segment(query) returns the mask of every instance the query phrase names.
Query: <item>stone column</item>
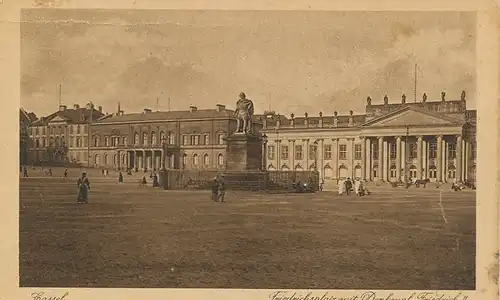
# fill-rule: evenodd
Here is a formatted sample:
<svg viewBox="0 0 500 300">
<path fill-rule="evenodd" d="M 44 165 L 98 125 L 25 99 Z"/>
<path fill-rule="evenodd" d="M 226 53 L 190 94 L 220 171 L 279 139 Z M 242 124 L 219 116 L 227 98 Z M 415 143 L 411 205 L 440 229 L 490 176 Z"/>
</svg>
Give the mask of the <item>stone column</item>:
<svg viewBox="0 0 500 300">
<path fill-rule="evenodd" d="M 295 169 L 295 140 L 288 140 L 290 149 L 289 152 L 290 169 L 294 171 Z"/>
<path fill-rule="evenodd" d="M 317 164 L 316 168 L 318 169 L 320 180 L 324 179 L 324 141 L 323 139 L 319 139 L 318 148 L 316 151 L 317 159 Z"/>
<path fill-rule="evenodd" d="M 396 179 L 398 182 L 401 178 L 401 136 L 397 136 L 396 139 Z"/>
<path fill-rule="evenodd" d="M 422 179 L 422 147 L 423 137 L 421 136 L 417 136 L 417 161 L 416 165 L 417 169 L 417 179 Z"/>
<path fill-rule="evenodd" d="M 462 136 L 460 135 L 459 134 L 456 138 L 456 175 L 455 177 L 458 182 L 463 182 L 463 178 L 462 171 L 463 170 L 462 165 L 463 161 L 462 156 Z"/>
<path fill-rule="evenodd" d="M 464 139 L 463 141 L 464 145 L 463 149 L 464 155 L 463 154 L 464 162 L 464 172 L 463 170 L 464 176 L 464 181 L 466 181 L 468 180 L 469 164 L 469 151 L 470 153 L 469 147 L 469 143 L 468 141 Z"/>
<path fill-rule="evenodd" d="M 401 161 L 400 159 L 401 167 L 402 171 L 401 178 L 402 181 L 406 181 L 408 175 L 407 172 L 408 172 L 407 167 L 407 148 L 406 137 L 405 139 L 401 139 Z"/>
<path fill-rule="evenodd" d="M 378 137 L 378 168 L 377 172 L 378 180 L 379 181 L 383 180 L 383 173 L 382 169 L 383 165 L 383 137 Z"/>
<path fill-rule="evenodd" d="M 277 164 L 276 167 L 277 170 L 281 170 L 280 159 L 281 151 L 280 147 L 280 143 L 279 140 L 275 140 L 275 146 L 276 164 Z"/>
<path fill-rule="evenodd" d="M 428 171 L 428 163 L 427 165 L 428 159 L 428 153 L 427 142 L 424 138 L 423 140 L 422 145 L 422 170 L 423 168 L 422 175 L 422 179 L 426 179 L 428 176 L 427 177 Z"/>
<path fill-rule="evenodd" d="M 365 173 L 366 169 L 366 152 L 365 147 L 366 143 L 365 140 L 366 138 L 364 137 L 359 138 L 361 139 L 361 181 L 367 180 L 366 179 Z"/>
<path fill-rule="evenodd" d="M 443 142 L 442 140 L 443 138 L 440 134 L 436 139 L 437 152 L 436 165 L 437 170 L 436 179 L 438 182 L 442 182 L 443 180 L 442 176 L 443 170 L 443 158 L 442 154 L 443 154 L 442 148 Z"/>
<path fill-rule="evenodd" d="M 304 169 L 308 171 L 309 171 L 309 139 L 306 139 L 302 141 L 305 142 L 305 147 L 304 151 L 305 157 L 305 165 L 307 166 L 303 166 Z"/>
<path fill-rule="evenodd" d="M 442 146 L 442 150 L 443 154 L 442 155 L 443 158 L 442 163 L 442 169 L 443 173 L 442 177 L 444 182 L 447 182 L 447 177 L 448 155 L 447 142 L 443 137 Z"/>
<path fill-rule="evenodd" d="M 389 157 L 387 151 L 388 147 L 388 143 L 385 139 L 383 142 L 383 180 L 384 181 L 388 181 L 388 159 Z"/>
<path fill-rule="evenodd" d="M 354 160 L 355 144 L 354 142 L 355 138 L 348 138 L 347 141 L 349 145 L 348 147 L 347 156 L 347 163 L 348 167 L 351 172 L 351 179 L 354 180 L 355 176 L 355 167 Z"/>
<path fill-rule="evenodd" d="M 339 153 L 338 138 L 333 138 L 332 141 L 333 141 L 332 150 L 332 162 L 335 176 L 335 180 L 339 181 L 338 180 L 339 176 Z"/>
<path fill-rule="evenodd" d="M 371 150 L 371 142 L 370 138 L 365 138 L 365 149 L 364 154 L 365 152 L 365 158 L 364 162 L 365 162 L 364 168 L 365 170 L 365 175 L 364 179 L 367 181 L 371 180 L 371 155 L 372 157 Z"/>
</svg>

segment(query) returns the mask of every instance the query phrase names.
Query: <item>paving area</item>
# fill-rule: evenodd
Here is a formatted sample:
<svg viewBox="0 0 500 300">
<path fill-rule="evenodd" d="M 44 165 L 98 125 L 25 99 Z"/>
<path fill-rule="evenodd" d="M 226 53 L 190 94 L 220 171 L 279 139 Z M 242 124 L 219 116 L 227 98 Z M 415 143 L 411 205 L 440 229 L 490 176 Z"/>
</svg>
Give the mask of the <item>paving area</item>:
<svg viewBox="0 0 500 300">
<path fill-rule="evenodd" d="M 80 170 L 71 170 L 69 179 L 65 181 L 60 174 L 49 177 L 41 173 L 20 179 L 20 286 L 80 287 L 245 288 L 391 289 L 475 289 L 475 193 L 471 191 L 455 192 L 436 189 L 383 189 L 365 197 L 339 196 L 332 192 L 321 192 L 314 194 L 272 194 L 228 191 L 225 203 L 212 203 L 208 191 L 166 191 L 150 187 L 139 187 L 136 178 L 125 178 L 125 184 L 118 184 L 116 177 L 91 176 L 90 204 L 76 204 L 76 178 Z"/>
</svg>

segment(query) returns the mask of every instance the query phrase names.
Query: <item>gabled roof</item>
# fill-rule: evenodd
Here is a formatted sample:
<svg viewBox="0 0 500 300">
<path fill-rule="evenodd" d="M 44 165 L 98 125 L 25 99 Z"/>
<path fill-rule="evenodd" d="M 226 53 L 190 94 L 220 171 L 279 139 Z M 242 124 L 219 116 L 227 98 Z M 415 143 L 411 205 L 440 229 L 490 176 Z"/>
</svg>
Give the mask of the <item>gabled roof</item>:
<svg viewBox="0 0 500 300">
<path fill-rule="evenodd" d="M 33 125 L 46 125 L 50 122 L 55 118 L 58 117 L 72 124 L 83 124 L 87 123 L 90 118 L 90 114 L 91 110 L 89 110 L 85 108 L 70 109 L 60 110 L 53 113 L 46 117 L 38 119 Z M 104 115 L 96 109 L 92 109 L 92 116 L 93 120 L 96 120 Z"/>
<path fill-rule="evenodd" d="M 443 114 L 429 111 L 413 106 L 406 106 L 399 109 L 368 121 L 361 125 L 362 127 L 379 126 L 402 126 L 411 125 L 415 126 L 422 125 L 429 125 L 433 124 L 438 125 L 456 125 L 463 124 L 465 121 Z"/>
</svg>

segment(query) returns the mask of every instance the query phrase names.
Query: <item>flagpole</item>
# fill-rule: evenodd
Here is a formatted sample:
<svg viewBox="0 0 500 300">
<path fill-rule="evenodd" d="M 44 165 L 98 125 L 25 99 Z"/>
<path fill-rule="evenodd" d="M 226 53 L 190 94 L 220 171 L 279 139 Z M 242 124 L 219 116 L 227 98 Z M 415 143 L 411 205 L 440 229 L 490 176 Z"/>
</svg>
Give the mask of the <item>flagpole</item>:
<svg viewBox="0 0 500 300">
<path fill-rule="evenodd" d="M 60 83 L 59 88 L 59 107 L 61 106 L 62 102 L 61 97 L 62 99 L 62 86 Z"/>
<path fill-rule="evenodd" d="M 415 64 L 414 73 L 414 102 L 416 102 L 417 94 L 417 64 Z"/>
</svg>

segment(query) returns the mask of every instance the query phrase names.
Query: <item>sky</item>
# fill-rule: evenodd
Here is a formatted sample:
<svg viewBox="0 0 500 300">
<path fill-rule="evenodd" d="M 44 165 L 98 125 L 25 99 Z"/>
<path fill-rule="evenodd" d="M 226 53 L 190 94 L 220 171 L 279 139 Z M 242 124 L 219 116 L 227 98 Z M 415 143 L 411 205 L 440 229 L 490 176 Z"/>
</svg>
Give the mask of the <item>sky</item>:
<svg viewBox="0 0 500 300">
<path fill-rule="evenodd" d="M 69 107 L 91 101 L 105 112 L 114 113 L 119 101 L 125 113 L 139 112 L 146 108 L 165 110 L 184 110 L 193 105 L 199 108 L 214 108 L 217 103 L 233 108 L 240 92 L 245 92 L 248 98 L 254 101 L 256 114 L 271 109 L 281 114 L 310 115 L 354 112 L 363 113 L 368 95 L 374 104 L 382 103 L 384 95 L 388 94 L 389 102 L 400 102 L 402 93 L 406 94 L 408 102 L 414 101 L 415 63 L 417 67 L 417 102 L 426 92 L 429 100 L 438 100 L 442 91 L 446 91 L 447 99 L 459 99 L 462 90 L 467 91 L 468 109 L 475 109 L 476 68 L 475 63 L 476 15 L 471 12 L 351 12 L 252 11 L 134 10 L 41 10 L 31 9 L 22 11 L 21 34 L 21 106 L 39 116 L 47 115 L 59 108 L 59 85 L 61 85 L 61 103 Z"/>
</svg>

